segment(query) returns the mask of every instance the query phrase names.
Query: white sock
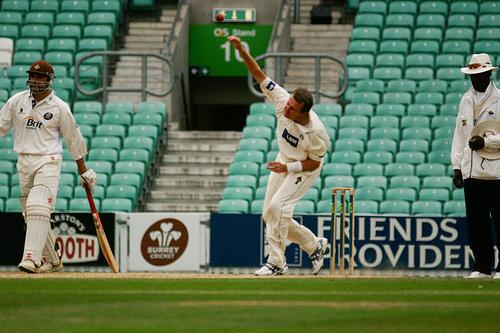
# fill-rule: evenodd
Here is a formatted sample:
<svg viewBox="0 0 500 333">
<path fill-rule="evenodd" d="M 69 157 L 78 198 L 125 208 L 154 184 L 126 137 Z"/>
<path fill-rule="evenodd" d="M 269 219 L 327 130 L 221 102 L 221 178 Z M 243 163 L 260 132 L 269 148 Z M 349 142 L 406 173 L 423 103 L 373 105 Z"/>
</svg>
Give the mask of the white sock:
<svg viewBox="0 0 500 333">
<path fill-rule="evenodd" d="M 32 216 L 27 222 L 27 226 L 23 259 L 30 259 L 37 265 L 41 265 L 42 250 L 47 240 L 47 236 L 49 231 L 50 225 L 46 218 L 44 218 L 37 216 Z"/>
</svg>

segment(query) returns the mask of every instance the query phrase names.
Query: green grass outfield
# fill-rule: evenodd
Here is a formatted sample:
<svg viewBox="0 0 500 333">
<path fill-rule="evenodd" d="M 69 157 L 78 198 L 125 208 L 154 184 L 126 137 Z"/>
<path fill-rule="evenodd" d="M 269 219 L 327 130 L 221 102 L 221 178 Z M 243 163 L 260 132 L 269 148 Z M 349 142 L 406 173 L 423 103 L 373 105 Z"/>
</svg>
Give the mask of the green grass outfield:
<svg viewBox="0 0 500 333">
<path fill-rule="evenodd" d="M 451 332 L 500 332 L 500 280 L 467 280 L 456 278 L 332 278 L 328 276 L 255 278 L 250 276 L 219 276 L 150 274 L 66 273 L 42 276 L 3 272 L 0 276 L 0 332 L 287 332 Z"/>
</svg>

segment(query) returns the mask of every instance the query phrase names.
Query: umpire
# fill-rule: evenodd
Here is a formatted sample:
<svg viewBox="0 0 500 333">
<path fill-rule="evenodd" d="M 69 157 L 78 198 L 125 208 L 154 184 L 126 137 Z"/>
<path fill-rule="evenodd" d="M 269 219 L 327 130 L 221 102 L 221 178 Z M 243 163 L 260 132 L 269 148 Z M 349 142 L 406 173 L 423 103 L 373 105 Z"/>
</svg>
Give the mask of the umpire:
<svg viewBox="0 0 500 333">
<path fill-rule="evenodd" d="M 500 265 L 497 264 L 496 269 L 493 273 L 495 262 L 494 239 L 499 249 L 500 239 L 500 206 L 499 202 L 500 194 L 500 92 L 490 79 L 492 72 L 497 70 L 497 67 L 492 67 L 489 54 L 473 54 L 468 65 L 460 70 L 465 74 L 469 74 L 472 86 L 462 97 L 456 123 L 451 152 L 451 160 L 454 171 L 454 185 L 459 188 L 464 187 L 469 244 L 475 259 L 473 271 L 467 278 L 491 278 L 500 279 Z"/>
</svg>

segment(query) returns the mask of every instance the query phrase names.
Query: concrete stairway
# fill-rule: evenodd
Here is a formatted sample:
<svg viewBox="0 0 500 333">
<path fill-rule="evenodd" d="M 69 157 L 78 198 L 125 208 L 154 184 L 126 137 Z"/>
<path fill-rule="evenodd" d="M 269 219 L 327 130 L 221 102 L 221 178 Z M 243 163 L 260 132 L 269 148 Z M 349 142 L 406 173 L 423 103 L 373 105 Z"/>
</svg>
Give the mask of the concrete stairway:
<svg viewBox="0 0 500 333">
<path fill-rule="evenodd" d="M 123 51 L 141 52 L 158 53 L 162 53 L 166 40 L 170 33 L 176 12 L 175 8 L 167 7 L 162 7 L 160 15 L 159 21 L 152 21 L 150 17 L 138 18 L 132 17 L 129 23 L 128 33 L 122 37 Z M 141 63 L 140 58 L 124 56 L 117 61 L 115 73 L 112 79 L 111 87 L 115 88 L 127 86 L 128 87 L 140 87 L 141 83 Z M 166 68 L 160 60 L 155 58 L 149 58 L 148 62 L 147 71 L 148 78 L 147 83 L 148 88 L 156 92 L 162 91 L 166 85 Z M 126 100 L 135 103 L 139 103 L 142 99 L 140 93 L 121 92 L 114 92 L 109 95 L 109 101 L 115 101 Z M 148 96 L 148 101 L 155 101 L 153 100 L 165 101 L 165 97 L 160 97 Z"/>
<path fill-rule="evenodd" d="M 293 52 L 324 52 L 345 62 L 349 41 L 352 31 L 352 25 L 348 24 L 338 24 L 341 15 L 340 8 L 333 7 L 332 15 L 333 19 L 333 23 L 328 25 L 310 24 L 310 11 L 314 5 L 320 4 L 320 0 L 303 0 L 301 3 L 301 24 L 292 24 Z M 292 90 L 300 86 L 313 90 L 314 88 L 314 59 L 291 59 L 285 78 L 284 84 L 287 89 Z M 321 89 L 329 93 L 337 92 L 339 88 L 338 84 L 341 73 L 341 68 L 339 64 L 330 60 L 323 60 L 321 68 Z M 320 102 L 335 102 L 337 99 L 331 99 L 326 97 L 322 97 Z"/>
<path fill-rule="evenodd" d="M 242 136 L 241 132 L 180 131 L 170 131 L 167 151 L 159 168 L 159 176 L 154 180 L 153 187 L 145 207 L 145 211 L 168 211 L 199 212 L 216 211 L 227 180 L 228 166 L 233 162 L 234 154 L 238 147 L 238 143 Z"/>
</svg>

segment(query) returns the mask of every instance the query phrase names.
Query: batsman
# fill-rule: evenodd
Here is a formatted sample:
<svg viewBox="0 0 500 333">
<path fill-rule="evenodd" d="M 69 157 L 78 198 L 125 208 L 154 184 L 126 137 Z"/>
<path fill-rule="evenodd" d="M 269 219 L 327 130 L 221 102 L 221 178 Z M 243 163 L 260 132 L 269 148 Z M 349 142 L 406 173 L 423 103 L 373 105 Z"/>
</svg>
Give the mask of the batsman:
<svg viewBox="0 0 500 333">
<path fill-rule="evenodd" d="M 21 191 L 20 200 L 26 224 L 26 232 L 24 250 L 22 260 L 18 266 L 19 270 L 31 273 L 40 273 L 58 271 L 63 269 L 60 254 L 56 250 L 55 238 L 50 226 L 50 218 L 55 206 L 62 162 L 62 139 L 64 139 L 72 157 L 76 162 L 81 181 L 93 189 L 97 180 L 96 173 L 91 169 L 86 168 L 83 158 L 87 153 L 86 145 L 68 105 L 55 94 L 51 87 L 54 79 L 54 71 L 52 65 L 42 59 L 33 63 L 27 72 L 28 76 L 27 84 L 29 88 L 14 95 L 8 100 L 0 112 L 0 137 L 5 135 L 12 127 L 14 138 L 14 149 L 18 154 L 17 168 Z"/>
<path fill-rule="evenodd" d="M 268 163 L 267 167 L 271 172 L 266 191 L 263 209 L 263 219 L 266 224 L 266 234 L 270 252 L 267 263 L 254 273 L 259 276 L 268 275 L 282 275 L 287 273 L 288 269 L 285 258 L 286 241 L 288 240 L 299 245 L 302 250 L 309 254 L 312 264 L 312 274 L 318 274 L 323 264 L 323 257 L 327 247 L 327 239 L 317 237 L 308 229 L 293 219 L 294 208 L 320 174 L 321 169 L 324 162 L 324 157 L 330 146 L 330 139 L 324 126 L 315 112 L 311 110 L 313 103 L 313 98 L 310 92 L 303 88 L 298 88 L 291 94 L 269 78 L 261 69 L 255 60 L 243 46 L 239 38 L 231 35 L 228 39 L 239 53 L 250 73 L 259 84 L 263 92 L 275 104 L 277 123 L 276 134 L 279 151 L 276 160 Z"/>
</svg>

